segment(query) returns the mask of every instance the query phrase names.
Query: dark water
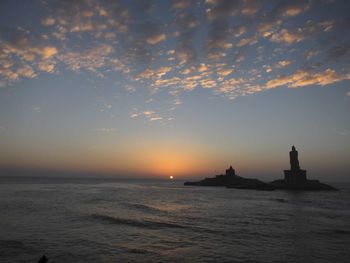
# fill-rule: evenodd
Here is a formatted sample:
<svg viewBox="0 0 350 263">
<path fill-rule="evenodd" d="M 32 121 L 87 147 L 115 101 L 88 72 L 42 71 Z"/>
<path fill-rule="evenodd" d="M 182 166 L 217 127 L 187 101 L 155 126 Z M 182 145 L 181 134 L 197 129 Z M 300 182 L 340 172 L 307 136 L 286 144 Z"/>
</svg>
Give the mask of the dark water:
<svg viewBox="0 0 350 263">
<path fill-rule="evenodd" d="M 297 193 L 281 191 L 264 192 L 260 191 L 218 188 L 184 187 L 181 182 L 92 180 L 80 179 L 12 179 L 0 178 L 0 262 L 36 262 L 42 254 L 46 254 L 51 262 L 350 262 L 350 188 L 345 187 L 339 192 L 319 192 Z"/>
</svg>

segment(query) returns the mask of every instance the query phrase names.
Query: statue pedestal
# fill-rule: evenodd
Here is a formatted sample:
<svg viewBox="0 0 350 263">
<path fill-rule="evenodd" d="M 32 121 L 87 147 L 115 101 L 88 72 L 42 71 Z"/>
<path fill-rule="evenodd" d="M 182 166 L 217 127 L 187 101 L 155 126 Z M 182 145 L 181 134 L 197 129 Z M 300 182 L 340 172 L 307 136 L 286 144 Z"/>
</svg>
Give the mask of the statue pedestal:
<svg viewBox="0 0 350 263">
<path fill-rule="evenodd" d="M 298 170 L 284 170 L 284 176 L 285 174 L 284 180 L 286 185 L 292 187 L 302 186 L 306 184 L 307 182 L 306 174 L 306 170 L 302 170 L 300 169 Z"/>
</svg>

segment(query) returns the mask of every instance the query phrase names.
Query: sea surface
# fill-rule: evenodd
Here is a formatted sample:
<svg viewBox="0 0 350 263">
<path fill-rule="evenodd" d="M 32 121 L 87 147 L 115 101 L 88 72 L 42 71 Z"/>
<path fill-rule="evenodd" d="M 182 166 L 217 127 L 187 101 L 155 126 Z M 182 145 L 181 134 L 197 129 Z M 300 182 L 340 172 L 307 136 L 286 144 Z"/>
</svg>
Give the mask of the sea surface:
<svg viewBox="0 0 350 263">
<path fill-rule="evenodd" d="M 229 262 L 350 262 L 350 185 L 335 185 L 341 191 L 329 192 L 312 192 L 262 191 L 205 187 L 196 187 L 184 186 L 182 181 L 154 181 L 89 179 L 0 178 L 0 262 L 36 262 L 45 253 L 50 262 Z"/>
</svg>

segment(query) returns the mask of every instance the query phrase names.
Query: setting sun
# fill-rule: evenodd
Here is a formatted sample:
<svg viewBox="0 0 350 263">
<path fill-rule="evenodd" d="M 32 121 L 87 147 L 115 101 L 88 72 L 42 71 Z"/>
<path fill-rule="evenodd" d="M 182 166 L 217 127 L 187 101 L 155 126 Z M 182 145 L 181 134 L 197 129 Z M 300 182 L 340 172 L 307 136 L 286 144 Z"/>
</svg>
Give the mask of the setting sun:
<svg viewBox="0 0 350 263">
<path fill-rule="evenodd" d="M 172 176 L 169 177 L 171 180 L 175 178 Z"/>
</svg>

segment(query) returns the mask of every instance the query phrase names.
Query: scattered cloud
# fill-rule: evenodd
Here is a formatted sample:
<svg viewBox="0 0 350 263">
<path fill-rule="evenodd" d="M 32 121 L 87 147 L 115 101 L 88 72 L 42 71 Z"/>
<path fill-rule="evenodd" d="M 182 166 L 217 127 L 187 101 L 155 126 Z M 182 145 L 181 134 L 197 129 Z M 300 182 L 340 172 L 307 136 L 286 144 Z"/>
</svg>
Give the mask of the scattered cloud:
<svg viewBox="0 0 350 263">
<path fill-rule="evenodd" d="M 42 71 L 45 72 L 49 73 L 53 73 L 55 70 L 55 62 L 53 61 L 43 61 L 39 62 L 38 68 Z"/>
<path fill-rule="evenodd" d="M 34 3 L 46 12 L 38 13 L 38 19 L 22 25 L 9 24 L 0 27 L 0 86 L 5 87 L 23 79 L 32 79 L 44 74 L 61 74 L 66 71 L 94 73 L 92 78 L 111 79 L 115 89 L 119 87 L 130 96 L 135 96 L 140 92 L 147 92 L 151 99 L 146 101 L 148 107 L 157 100 L 151 100 L 155 94 L 168 94 L 171 107 L 183 103 L 180 99 L 182 92 L 188 92 L 198 89 L 208 89 L 212 92 L 232 99 L 283 86 L 295 88 L 311 85 L 328 85 L 349 79 L 349 74 L 344 72 L 348 65 L 350 52 L 347 25 L 343 17 L 335 17 L 326 11 L 328 6 L 336 7 L 331 1 L 320 4 L 309 1 L 278 1 L 267 4 L 263 1 L 249 0 L 207 0 L 203 2 L 194 2 L 183 0 L 176 0 L 160 5 L 152 1 L 137 1 L 131 4 L 126 1 L 58 1 L 53 4 L 40 1 Z M 171 117 L 145 110 L 132 112 L 130 118 L 143 118 L 149 121 L 164 121 Z M 121 79 L 126 82 L 119 85 Z M 309 19 L 305 19 L 306 13 Z"/>
<path fill-rule="evenodd" d="M 319 73 L 312 73 L 308 71 L 303 70 L 299 70 L 295 73 L 291 75 L 285 76 L 281 76 L 271 80 L 266 83 L 266 87 L 269 89 L 274 88 L 281 86 L 287 86 L 291 88 L 297 88 L 310 85 L 320 85 L 322 86 L 332 84 L 344 80 L 350 79 L 350 73 L 346 74 L 340 74 L 336 72 L 332 69 L 327 69 L 323 72 Z"/>
<path fill-rule="evenodd" d="M 69 51 L 63 54 L 59 55 L 59 60 L 66 64 L 68 68 L 74 71 L 80 71 L 81 69 L 85 69 L 93 72 L 97 72 L 100 68 L 104 67 L 109 60 L 109 56 L 113 50 L 113 47 L 109 45 L 99 45 L 99 46 L 92 48 L 84 50 L 74 51 Z"/>
</svg>

